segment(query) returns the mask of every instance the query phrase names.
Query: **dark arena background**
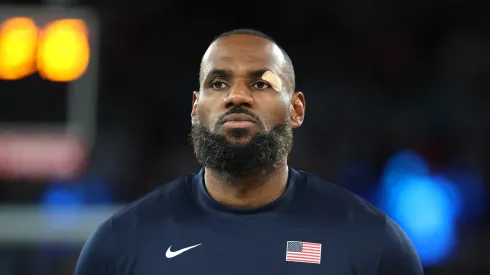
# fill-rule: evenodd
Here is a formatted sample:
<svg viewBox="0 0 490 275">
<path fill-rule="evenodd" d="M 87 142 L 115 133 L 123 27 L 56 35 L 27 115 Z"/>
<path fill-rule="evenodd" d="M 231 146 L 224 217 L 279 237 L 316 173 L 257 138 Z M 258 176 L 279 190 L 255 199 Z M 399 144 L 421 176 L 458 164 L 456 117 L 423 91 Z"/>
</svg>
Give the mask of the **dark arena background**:
<svg viewBox="0 0 490 275">
<path fill-rule="evenodd" d="M 215 35 L 237 28 L 257 29 L 271 36 L 288 52 L 295 66 L 298 89 L 304 92 L 307 104 L 305 125 L 296 131 L 291 166 L 301 170 L 306 170 L 353 191 L 382 209 L 402 226 L 413 241 L 428 275 L 490 275 L 490 217 L 488 213 L 490 158 L 490 18 L 483 2 L 402 0 L 254 1 L 79 0 L 13 1 L 0 0 L 0 136 L 0 275 L 71 275 L 83 243 L 98 224 L 120 208 L 167 181 L 199 169 L 189 144 L 191 92 L 199 88 L 198 76 L 200 59 Z M 70 58 L 58 58 L 66 50 Z"/>
</svg>

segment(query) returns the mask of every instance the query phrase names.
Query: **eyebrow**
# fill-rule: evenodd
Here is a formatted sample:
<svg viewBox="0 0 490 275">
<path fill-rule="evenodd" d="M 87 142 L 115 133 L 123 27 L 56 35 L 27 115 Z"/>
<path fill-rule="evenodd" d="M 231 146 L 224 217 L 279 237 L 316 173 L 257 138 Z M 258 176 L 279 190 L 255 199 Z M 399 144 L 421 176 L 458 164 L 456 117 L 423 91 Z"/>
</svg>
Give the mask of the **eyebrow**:
<svg viewBox="0 0 490 275">
<path fill-rule="evenodd" d="M 227 79 L 225 78 L 230 78 L 234 75 L 233 70 L 216 68 L 216 69 L 211 70 L 206 77 L 206 79 L 215 78 L 219 77 L 222 78 Z M 261 69 L 257 70 L 251 70 L 247 72 L 247 76 L 248 75 L 252 78 L 260 78 L 266 71 L 270 71 L 270 69 Z"/>
</svg>

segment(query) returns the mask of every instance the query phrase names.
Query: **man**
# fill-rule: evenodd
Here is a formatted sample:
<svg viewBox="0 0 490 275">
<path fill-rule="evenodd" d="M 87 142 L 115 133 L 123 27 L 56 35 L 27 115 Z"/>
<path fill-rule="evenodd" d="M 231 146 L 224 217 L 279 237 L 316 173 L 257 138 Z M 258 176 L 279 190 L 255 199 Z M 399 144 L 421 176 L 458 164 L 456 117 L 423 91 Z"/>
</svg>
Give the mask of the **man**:
<svg viewBox="0 0 490 275">
<path fill-rule="evenodd" d="M 401 229 L 383 213 L 352 193 L 309 174 L 288 167 L 287 158 L 292 146 L 292 129 L 300 127 L 305 117 L 305 96 L 300 92 L 296 92 L 293 66 L 287 54 L 265 34 L 251 30 L 238 30 L 223 34 L 210 45 L 202 60 L 200 74 L 200 90 L 193 95 L 192 118 L 192 141 L 197 159 L 204 168 L 196 175 L 190 175 L 176 180 L 161 187 L 103 223 L 89 239 L 82 252 L 75 271 L 75 275 L 192 275 L 196 274 L 223 275 L 277 274 L 340 275 L 423 275 L 420 261 L 410 241 Z"/>
</svg>

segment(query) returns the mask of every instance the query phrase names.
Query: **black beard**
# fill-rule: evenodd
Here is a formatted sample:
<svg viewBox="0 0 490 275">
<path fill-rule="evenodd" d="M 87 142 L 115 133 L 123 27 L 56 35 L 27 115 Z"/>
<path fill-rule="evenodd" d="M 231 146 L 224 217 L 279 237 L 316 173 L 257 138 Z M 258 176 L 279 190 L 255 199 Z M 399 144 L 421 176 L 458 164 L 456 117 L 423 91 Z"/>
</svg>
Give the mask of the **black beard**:
<svg viewBox="0 0 490 275">
<path fill-rule="evenodd" d="M 191 137 L 195 155 L 199 163 L 203 166 L 217 172 L 219 177 L 227 181 L 239 178 L 245 178 L 251 176 L 265 176 L 269 175 L 271 171 L 279 166 L 282 161 L 286 159 L 291 150 L 293 138 L 292 128 L 290 122 L 275 126 L 270 131 L 258 133 L 247 142 L 241 143 L 232 143 L 227 140 L 225 136 L 213 133 L 205 127 L 198 123 L 192 126 Z M 248 133 L 248 129 L 234 129 L 229 132 L 230 136 L 236 138 L 245 137 Z"/>
</svg>

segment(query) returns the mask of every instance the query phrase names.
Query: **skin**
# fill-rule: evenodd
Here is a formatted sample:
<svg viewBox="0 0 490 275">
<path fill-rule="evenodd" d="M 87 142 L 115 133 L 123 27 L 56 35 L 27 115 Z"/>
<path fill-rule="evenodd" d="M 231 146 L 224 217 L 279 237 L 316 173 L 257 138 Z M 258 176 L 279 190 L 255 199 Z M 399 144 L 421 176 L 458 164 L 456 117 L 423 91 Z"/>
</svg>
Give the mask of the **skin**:
<svg viewBox="0 0 490 275">
<path fill-rule="evenodd" d="M 193 93 L 192 123 L 200 123 L 212 131 L 226 137 L 230 144 L 238 146 L 249 141 L 257 133 L 268 131 L 274 126 L 285 122 L 289 118 L 293 129 L 301 126 L 304 120 L 305 110 L 305 99 L 303 93 L 292 91 L 285 67 L 286 62 L 280 49 L 273 43 L 265 39 L 251 35 L 245 35 L 239 34 L 221 38 L 209 46 L 202 60 L 200 90 Z M 233 184 L 220 178 L 214 170 L 205 167 L 205 185 L 210 196 L 217 201 L 227 205 L 238 207 L 255 207 L 267 204 L 281 196 L 287 185 L 288 176 L 287 155 L 278 167 L 266 175 L 254 175 L 233 179 Z M 247 108 L 258 120 L 252 125 L 247 127 L 248 134 L 239 138 L 229 135 L 230 128 L 219 123 L 220 118 L 233 106 L 241 106 Z M 269 70 L 279 76 L 284 84 L 281 92 L 275 91 L 267 81 L 260 79 L 264 72 Z"/>
</svg>

